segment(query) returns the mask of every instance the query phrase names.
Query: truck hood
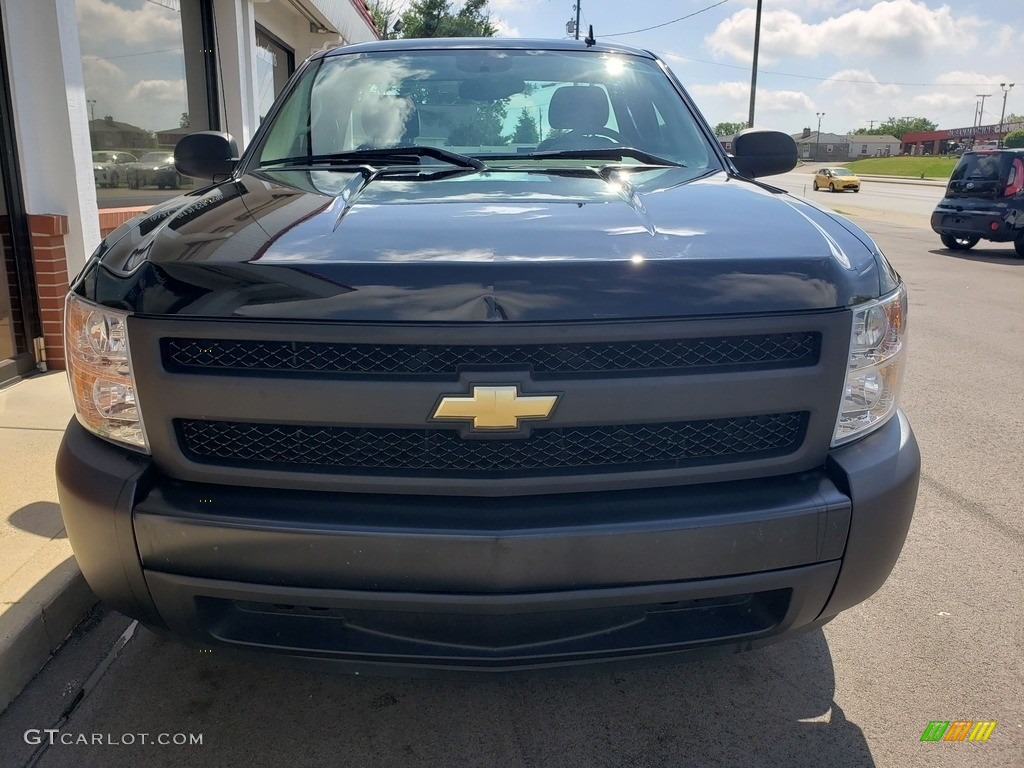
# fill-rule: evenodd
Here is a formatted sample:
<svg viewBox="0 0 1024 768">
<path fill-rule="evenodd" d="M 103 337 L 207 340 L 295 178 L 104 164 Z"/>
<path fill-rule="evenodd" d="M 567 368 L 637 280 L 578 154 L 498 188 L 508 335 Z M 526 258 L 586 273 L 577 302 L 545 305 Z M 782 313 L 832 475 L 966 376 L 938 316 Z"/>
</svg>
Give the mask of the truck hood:
<svg viewBox="0 0 1024 768">
<path fill-rule="evenodd" d="M 145 314 L 265 319 L 417 322 L 550 321 L 697 316 L 831 309 L 873 298 L 896 284 L 894 275 L 865 233 L 834 214 L 779 190 L 717 172 L 698 175 L 684 168 L 606 173 L 580 168 L 545 172 L 501 171 L 458 173 L 430 179 L 408 175 L 369 181 L 363 173 L 336 170 L 260 172 L 172 200 L 109 236 L 78 288 L 98 302 Z"/>
</svg>

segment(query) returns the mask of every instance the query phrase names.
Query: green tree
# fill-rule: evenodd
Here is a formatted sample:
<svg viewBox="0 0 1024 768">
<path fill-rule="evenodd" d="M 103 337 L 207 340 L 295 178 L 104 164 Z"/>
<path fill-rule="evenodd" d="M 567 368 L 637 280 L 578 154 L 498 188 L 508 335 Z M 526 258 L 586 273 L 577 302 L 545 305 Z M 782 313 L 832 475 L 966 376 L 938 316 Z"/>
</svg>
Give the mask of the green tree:
<svg viewBox="0 0 1024 768">
<path fill-rule="evenodd" d="M 395 34 L 392 30 L 394 22 L 401 18 L 399 11 L 397 0 L 372 0 L 368 5 L 371 17 L 377 30 L 385 39 Z"/>
<path fill-rule="evenodd" d="M 514 143 L 535 144 L 540 141 L 537 122 L 528 109 L 525 108 L 521 110 L 511 141 Z"/>
<path fill-rule="evenodd" d="M 507 115 L 507 100 L 499 100 L 494 102 L 480 104 L 475 107 L 475 114 L 472 120 L 458 124 L 449 132 L 448 143 L 453 146 L 505 146 L 510 139 L 502 134 L 502 128 Z"/>
<path fill-rule="evenodd" d="M 714 132 L 716 137 L 722 137 L 735 134 L 747 128 L 747 124 L 744 122 L 720 122 L 714 126 Z"/>
<path fill-rule="evenodd" d="M 466 0 L 458 11 L 453 11 L 451 0 L 414 0 L 402 16 L 401 36 L 405 38 L 466 37 L 493 37 L 498 29 L 491 23 L 487 0 Z"/>
<path fill-rule="evenodd" d="M 1007 148 L 1024 148 L 1024 130 L 1017 130 L 1007 134 L 1004 139 L 1004 146 Z"/>
<path fill-rule="evenodd" d="M 188 112 L 182 112 L 179 122 L 179 127 L 189 127 L 190 123 L 190 117 Z"/>
<path fill-rule="evenodd" d="M 890 117 L 873 129 L 859 128 L 852 132 L 853 135 L 890 135 L 901 139 L 904 134 L 915 132 L 933 131 L 937 129 L 937 124 L 923 117 Z"/>
</svg>

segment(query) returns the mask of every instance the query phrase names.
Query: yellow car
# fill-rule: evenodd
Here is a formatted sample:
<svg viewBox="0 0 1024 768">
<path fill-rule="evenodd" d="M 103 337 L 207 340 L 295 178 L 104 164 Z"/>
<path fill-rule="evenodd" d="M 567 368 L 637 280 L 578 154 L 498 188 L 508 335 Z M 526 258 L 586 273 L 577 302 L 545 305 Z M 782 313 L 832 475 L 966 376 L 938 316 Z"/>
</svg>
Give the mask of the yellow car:
<svg viewBox="0 0 1024 768">
<path fill-rule="evenodd" d="M 817 191 L 822 188 L 826 188 L 831 192 L 837 192 L 851 189 L 855 192 L 860 192 L 861 181 L 855 174 L 846 168 L 838 167 L 824 168 L 817 171 L 814 178 L 813 189 Z"/>
</svg>

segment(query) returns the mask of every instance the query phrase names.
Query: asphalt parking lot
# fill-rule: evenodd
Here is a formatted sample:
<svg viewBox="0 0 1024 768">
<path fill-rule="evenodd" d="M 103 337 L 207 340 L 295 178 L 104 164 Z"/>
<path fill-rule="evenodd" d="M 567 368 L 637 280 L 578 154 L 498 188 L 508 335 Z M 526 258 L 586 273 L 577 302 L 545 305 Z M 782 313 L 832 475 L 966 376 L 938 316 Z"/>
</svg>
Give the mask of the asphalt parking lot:
<svg viewBox="0 0 1024 768">
<path fill-rule="evenodd" d="M 1024 453 L 1024 259 L 1014 258 L 1012 248 L 983 244 L 966 255 L 946 252 L 928 229 L 866 216 L 861 220 L 909 283 L 911 362 L 903 400 L 921 446 L 924 464 L 917 510 L 902 557 L 882 591 L 820 630 L 763 650 L 673 667 L 541 677 L 458 680 L 403 680 L 354 678 L 228 659 L 176 645 L 140 628 L 112 655 L 129 621 L 99 610 L 0 719 L 0 765 L 77 766 L 694 766 L 1024 766 L 1024 531 L 1021 457 Z M 995 720 L 998 724 L 986 743 L 920 742 L 925 727 L 933 720 Z M 24 732 L 56 727 L 73 736 L 100 734 L 118 744 L 27 744 Z M 201 735 L 202 744 L 140 744 L 142 734 Z M 83 684 L 87 694 L 74 704 Z"/>
</svg>

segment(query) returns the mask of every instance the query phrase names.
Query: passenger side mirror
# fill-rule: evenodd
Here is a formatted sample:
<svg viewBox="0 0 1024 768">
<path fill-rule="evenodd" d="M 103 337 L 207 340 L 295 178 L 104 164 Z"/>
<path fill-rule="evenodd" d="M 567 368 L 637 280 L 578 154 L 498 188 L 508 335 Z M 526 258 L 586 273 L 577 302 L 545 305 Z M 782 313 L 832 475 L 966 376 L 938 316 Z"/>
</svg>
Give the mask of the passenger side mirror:
<svg viewBox="0 0 1024 768">
<path fill-rule="evenodd" d="M 212 131 L 203 131 L 184 136 L 176 145 L 174 149 L 175 168 L 182 175 L 215 181 L 224 180 L 232 174 L 238 162 L 239 156 L 236 142 L 230 134 Z"/>
<path fill-rule="evenodd" d="M 737 134 L 733 140 L 734 164 L 741 175 L 750 178 L 754 178 L 788 172 L 797 165 L 797 148 L 794 140 L 788 135 L 781 132 L 756 129 L 747 129 Z"/>
</svg>

